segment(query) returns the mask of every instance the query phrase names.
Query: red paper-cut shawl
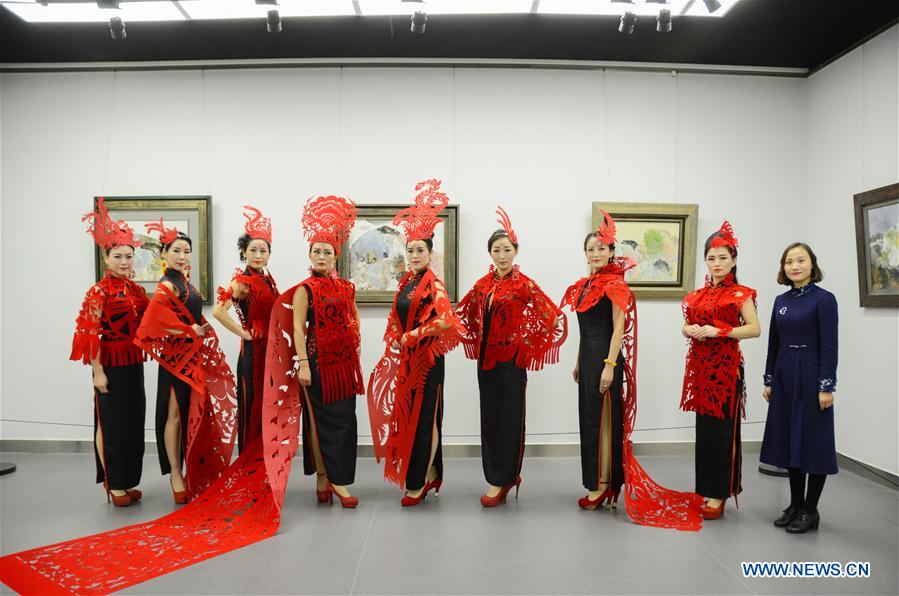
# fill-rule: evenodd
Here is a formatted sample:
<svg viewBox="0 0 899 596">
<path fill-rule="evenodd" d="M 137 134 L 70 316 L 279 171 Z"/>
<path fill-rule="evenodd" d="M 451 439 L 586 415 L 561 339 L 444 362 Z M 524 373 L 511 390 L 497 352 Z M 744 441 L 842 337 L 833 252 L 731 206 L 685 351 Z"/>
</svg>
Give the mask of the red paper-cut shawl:
<svg viewBox="0 0 899 596">
<path fill-rule="evenodd" d="M 413 400 L 413 392 L 423 390 L 428 374 L 433 367 L 436 359 L 452 350 L 466 333 L 465 328 L 454 314 L 446 291 L 442 283 L 431 270 L 427 268 L 414 293 L 405 327 L 400 323 L 396 308 L 396 296 L 390 313 L 384 339 L 386 346 L 384 355 L 372 372 L 368 388 L 368 404 L 376 460 L 385 459 L 385 479 L 404 487 L 422 400 Z M 413 345 L 403 346 L 398 353 L 391 348 L 392 342 L 401 340 L 404 329 L 411 330 L 417 317 L 419 336 Z M 397 298 L 415 275 L 408 271 L 400 281 Z M 441 321 L 450 326 L 445 329 L 440 325 Z"/>
<path fill-rule="evenodd" d="M 624 331 L 621 343 L 621 353 L 624 359 L 622 398 L 624 417 L 623 448 L 622 453 L 625 482 L 624 486 L 626 510 L 633 522 L 643 525 L 691 531 L 701 530 L 703 498 L 698 494 L 667 489 L 656 483 L 642 467 L 633 453 L 632 433 L 634 429 L 637 410 L 637 390 L 636 379 L 638 323 L 635 297 L 623 278 L 624 272 L 632 266 L 622 260 L 617 260 L 595 274 L 581 279 L 566 290 L 561 306 L 569 305 L 573 311 L 584 312 L 595 306 L 605 295 L 625 313 Z"/>
<path fill-rule="evenodd" d="M 516 265 L 510 273 L 501 278 L 497 278 L 494 267 L 476 283 L 457 305 L 454 312 L 468 331 L 461 341 L 467 358 L 481 361 L 482 370 L 490 370 L 499 362 L 504 362 L 514 359 L 518 367 L 534 371 L 541 370 L 544 365 L 558 363 L 560 347 L 567 337 L 567 317 L 532 279 L 521 273 Z M 490 328 L 486 332 L 486 343 L 482 354 L 484 316 L 489 302 L 492 311 Z"/>
<path fill-rule="evenodd" d="M 135 333 L 148 304 L 148 300 L 145 290 L 133 281 L 115 276 L 108 271 L 105 276 L 88 290 L 84 299 L 81 310 L 76 320 L 76 328 L 73 338 L 70 360 L 79 360 L 89 365 L 93 358 L 98 358 L 102 366 L 125 366 L 145 361 L 146 357 L 145 353 L 133 343 Z"/>
<path fill-rule="evenodd" d="M 136 333 L 135 343 L 169 372 L 189 385 L 191 389 L 185 456 L 186 471 L 185 478 L 190 496 L 195 497 L 202 493 L 229 465 L 234 445 L 236 416 L 236 388 L 233 375 L 220 348 L 217 336 L 211 329 L 201 338 L 196 335 L 191 326 L 184 322 L 191 320 L 190 314 L 174 292 L 160 282 Z"/>
</svg>

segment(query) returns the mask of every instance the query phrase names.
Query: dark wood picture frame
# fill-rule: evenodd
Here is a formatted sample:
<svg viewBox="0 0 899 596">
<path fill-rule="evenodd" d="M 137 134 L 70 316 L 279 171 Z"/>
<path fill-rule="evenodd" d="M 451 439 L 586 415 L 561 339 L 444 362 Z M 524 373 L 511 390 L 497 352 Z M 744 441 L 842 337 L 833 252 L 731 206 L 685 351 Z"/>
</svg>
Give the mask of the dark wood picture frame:
<svg viewBox="0 0 899 596">
<path fill-rule="evenodd" d="M 451 302 L 455 303 L 458 299 L 458 246 L 459 208 L 457 204 L 451 204 L 446 206 L 439 216 L 444 222 L 438 225 L 438 233 L 443 228 L 444 245 L 443 250 L 444 265 L 443 280 Z M 358 304 L 392 304 L 396 291 L 395 289 L 368 289 L 355 278 L 350 263 L 351 244 L 355 235 L 351 233 L 350 239 L 342 245 L 337 264 L 338 272 L 342 278 L 357 284 L 356 300 Z M 359 229 L 361 221 L 372 220 L 379 222 L 379 227 L 389 226 L 402 240 L 402 231 L 391 223 L 394 216 L 401 210 L 409 206 L 405 204 L 371 204 L 365 205 L 357 204 L 357 217 L 355 230 Z M 406 270 L 404 261 L 402 267 L 397 269 L 397 275 Z M 435 246 L 435 253 L 442 247 Z"/>
<path fill-rule="evenodd" d="M 872 257 L 878 241 L 875 236 L 881 235 L 879 242 L 883 242 L 882 232 L 870 233 L 870 211 L 890 206 L 899 211 L 899 183 L 897 183 L 853 195 L 854 207 L 860 307 L 899 307 L 899 271 L 883 271 L 883 267 L 877 267 L 876 271 L 872 270 Z M 885 275 L 895 279 L 896 287 L 877 288 L 874 279 L 875 274 L 879 276 Z M 893 224 L 894 234 L 899 234 L 899 217 Z"/>
<path fill-rule="evenodd" d="M 158 221 L 161 217 L 168 221 L 186 219 L 196 223 L 197 230 L 189 229 L 192 242 L 192 268 L 194 272 L 190 281 L 200 292 L 206 305 L 211 304 L 213 295 L 212 286 L 212 224 L 211 195 L 163 196 L 150 196 L 104 196 L 104 202 L 112 219 L 117 219 L 148 221 Z M 140 249 L 151 253 L 158 260 L 161 247 L 156 236 L 149 236 L 143 226 L 132 225 L 137 236 L 142 238 L 143 244 Z M 95 246 L 96 277 L 98 281 L 105 274 L 105 263 L 99 247 Z M 137 279 L 138 283 L 144 287 L 150 297 L 154 292 L 159 279 Z M 96 209 L 98 197 L 94 197 L 94 209 Z"/>
</svg>

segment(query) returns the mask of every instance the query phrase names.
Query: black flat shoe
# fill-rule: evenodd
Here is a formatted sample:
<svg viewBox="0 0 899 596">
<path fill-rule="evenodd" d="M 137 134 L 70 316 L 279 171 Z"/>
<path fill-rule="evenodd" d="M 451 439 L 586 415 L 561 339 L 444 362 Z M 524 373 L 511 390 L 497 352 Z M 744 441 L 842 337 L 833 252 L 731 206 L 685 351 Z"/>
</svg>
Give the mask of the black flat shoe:
<svg viewBox="0 0 899 596">
<path fill-rule="evenodd" d="M 801 509 L 798 515 L 786 528 L 786 533 L 797 534 L 805 533 L 811 530 L 817 530 L 819 525 L 820 517 L 818 513 L 811 514 Z"/>
<path fill-rule="evenodd" d="M 800 511 L 800 507 L 791 506 L 784 510 L 782 515 L 773 522 L 775 527 L 781 528 L 786 527 L 798 517 Z"/>
</svg>

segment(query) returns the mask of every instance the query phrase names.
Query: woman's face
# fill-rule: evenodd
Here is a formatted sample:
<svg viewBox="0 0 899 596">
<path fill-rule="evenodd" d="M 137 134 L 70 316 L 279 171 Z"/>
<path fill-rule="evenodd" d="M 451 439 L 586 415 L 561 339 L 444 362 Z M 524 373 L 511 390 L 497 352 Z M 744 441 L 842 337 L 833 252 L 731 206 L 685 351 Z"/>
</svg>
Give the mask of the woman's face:
<svg viewBox="0 0 899 596">
<path fill-rule="evenodd" d="M 260 270 L 267 266 L 270 256 L 270 251 L 268 243 L 264 240 L 260 239 L 252 239 L 243 253 L 243 255 L 249 267 L 255 270 Z"/>
<path fill-rule="evenodd" d="M 315 242 L 310 248 L 310 259 L 313 270 L 318 273 L 323 274 L 328 274 L 334 268 L 336 259 L 336 253 L 334 248 L 331 244 L 323 242 Z"/>
<path fill-rule="evenodd" d="M 113 275 L 123 278 L 129 278 L 133 275 L 134 259 L 134 249 L 129 246 L 123 246 L 119 245 L 112 248 L 104 258 L 107 268 Z"/>
<path fill-rule="evenodd" d="M 592 272 L 597 271 L 608 265 L 614 253 L 607 244 L 603 244 L 600 239 L 594 236 L 589 239 L 587 243 L 585 252 L 588 264 Z"/>
<path fill-rule="evenodd" d="M 810 282 L 812 271 L 812 263 L 811 258 L 807 250 L 802 245 L 789 250 L 784 260 L 783 272 L 792 283 L 794 287 L 801 287 L 806 285 Z"/>
<path fill-rule="evenodd" d="M 714 247 L 709 249 L 705 259 L 706 264 L 710 275 L 715 282 L 722 280 L 728 275 L 736 264 L 736 259 L 731 254 L 727 247 Z"/>
<path fill-rule="evenodd" d="M 174 241 L 167 251 L 163 254 L 166 263 L 166 267 L 179 271 L 183 274 L 189 269 L 190 265 L 191 246 L 185 239 L 179 239 Z"/>
<path fill-rule="evenodd" d="M 494 241 L 490 248 L 490 255 L 497 271 L 500 275 L 504 275 L 512 269 L 517 252 L 517 250 L 511 242 L 508 237 L 501 237 Z"/>
<path fill-rule="evenodd" d="M 430 252 L 426 243 L 421 240 L 416 240 L 407 243 L 406 250 L 406 255 L 407 261 L 412 270 L 417 273 L 427 268 L 430 262 Z"/>
</svg>

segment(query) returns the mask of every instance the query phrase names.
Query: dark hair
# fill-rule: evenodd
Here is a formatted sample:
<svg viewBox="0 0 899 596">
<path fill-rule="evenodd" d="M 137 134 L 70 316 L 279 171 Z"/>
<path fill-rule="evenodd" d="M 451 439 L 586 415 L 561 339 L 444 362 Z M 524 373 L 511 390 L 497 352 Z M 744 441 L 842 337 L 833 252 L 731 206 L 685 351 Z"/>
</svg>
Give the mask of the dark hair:
<svg viewBox="0 0 899 596">
<path fill-rule="evenodd" d="M 780 262 L 780 269 L 777 278 L 777 283 L 781 285 L 794 286 L 793 282 L 785 275 L 784 271 L 785 261 L 789 252 L 794 249 L 801 247 L 807 252 L 811 260 L 812 267 L 810 283 L 817 283 L 822 281 L 824 276 L 823 271 L 819 268 L 816 256 L 810 246 L 802 242 L 794 242 L 787 246 L 782 255 Z"/>
<path fill-rule="evenodd" d="M 493 244 L 497 241 L 502 238 L 507 238 L 515 249 L 518 250 L 519 246 L 518 242 L 513 242 L 511 238 L 507 232 L 503 229 L 498 229 L 492 233 L 488 240 L 487 247 L 490 253 Z"/>
<path fill-rule="evenodd" d="M 424 239 L 421 239 L 426 245 L 428 249 L 428 253 L 433 252 L 433 235 L 429 237 Z M 407 241 L 406 245 L 408 249 L 408 244 L 412 241 Z"/>
<path fill-rule="evenodd" d="M 136 248 L 131 245 L 125 244 L 117 244 L 115 245 L 104 249 L 104 252 L 105 256 L 109 256 L 110 253 L 112 249 L 117 248 L 121 246 L 126 246 L 132 248 L 132 253 L 136 252 Z"/>
<path fill-rule="evenodd" d="M 586 253 L 587 245 L 591 238 L 595 238 L 600 239 L 600 234 L 596 231 L 589 233 L 585 238 L 583 244 L 583 249 Z M 615 245 L 616 244 L 612 243 L 608 245 L 611 252 L 614 253 L 615 251 Z"/>
<path fill-rule="evenodd" d="M 246 261 L 245 253 L 251 241 L 256 240 L 263 240 L 268 247 L 269 251 L 271 251 L 271 246 L 269 242 L 263 239 L 259 238 L 252 238 L 249 234 L 245 233 L 239 237 L 237 242 L 237 246 L 239 250 L 239 258 L 242 263 Z"/>
<path fill-rule="evenodd" d="M 709 236 L 705 242 L 703 255 L 706 257 L 711 248 L 711 243 L 716 238 L 724 237 L 717 231 Z M 728 251 L 732 258 L 736 259 L 738 253 L 737 249 L 729 246 L 724 246 Z M 731 270 L 731 274 L 733 275 L 734 283 L 738 283 L 737 278 L 737 267 L 736 262 Z"/>
<path fill-rule="evenodd" d="M 192 239 L 182 232 L 179 231 L 176 238 L 171 242 L 162 246 L 162 252 L 167 252 L 174 243 L 179 240 L 185 240 L 192 249 Z"/>
</svg>

